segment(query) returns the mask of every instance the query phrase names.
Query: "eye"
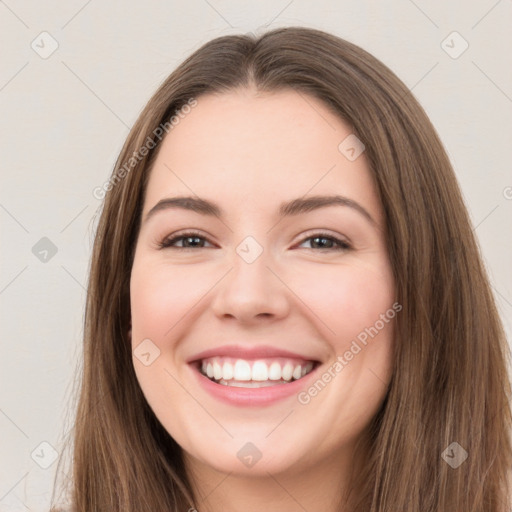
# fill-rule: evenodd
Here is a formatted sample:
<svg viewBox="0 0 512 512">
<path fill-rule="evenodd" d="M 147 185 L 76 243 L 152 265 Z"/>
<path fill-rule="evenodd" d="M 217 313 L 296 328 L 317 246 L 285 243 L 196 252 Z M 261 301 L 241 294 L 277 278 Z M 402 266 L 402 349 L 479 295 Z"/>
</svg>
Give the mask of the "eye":
<svg viewBox="0 0 512 512">
<path fill-rule="evenodd" d="M 164 239 L 163 241 L 158 243 L 159 249 L 170 248 L 184 250 L 191 250 L 205 248 L 204 242 L 210 243 L 208 239 L 197 232 L 191 231 Z M 313 246 L 309 249 L 344 251 L 351 249 L 351 245 L 347 242 L 331 235 L 327 233 L 316 233 L 302 240 L 301 245 L 311 240 Z M 181 246 L 176 245 L 177 242 L 182 242 Z"/>
<path fill-rule="evenodd" d="M 317 249 L 323 250 L 346 251 L 352 248 L 350 244 L 346 241 L 333 236 L 327 233 L 316 233 L 306 238 L 302 241 L 300 245 L 307 242 L 312 241 L 313 247 L 309 247 L 312 249 L 319 248 Z"/>
<path fill-rule="evenodd" d="M 206 241 L 210 243 L 207 239 L 197 232 L 193 232 L 191 231 L 167 238 L 157 244 L 162 249 L 167 248 L 171 248 L 183 250 L 192 250 L 196 248 L 204 248 L 203 242 Z M 182 247 L 175 245 L 178 241 L 183 241 Z"/>
</svg>

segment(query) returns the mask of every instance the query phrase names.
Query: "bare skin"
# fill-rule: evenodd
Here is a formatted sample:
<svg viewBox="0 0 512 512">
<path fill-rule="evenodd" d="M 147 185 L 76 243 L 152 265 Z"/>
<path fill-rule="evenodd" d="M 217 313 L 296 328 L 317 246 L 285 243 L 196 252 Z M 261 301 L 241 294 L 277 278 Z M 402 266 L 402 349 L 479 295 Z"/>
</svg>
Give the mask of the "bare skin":
<svg viewBox="0 0 512 512">
<path fill-rule="evenodd" d="M 165 137 L 149 179 L 131 279 L 132 348 L 148 338 L 161 352 L 148 367 L 134 357 L 135 370 L 143 392 L 159 420 L 184 451 L 187 469 L 198 496 L 200 512 L 336 510 L 354 466 L 354 446 L 384 399 L 391 376 L 393 325 L 394 284 L 385 244 L 382 210 L 364 153 L 352 162 L 337 147 L 352 131 L 319 100 L 290 90 L 268 94 L 245 88 L 228 94 L 199 96 L 197 106 Z M 195 354 L 227 343 L 252 348 L 263 344 L 305 355 L 318 362 L 315 378 L 293 395 L 264 405 L 234 405 L 220 400 L 199 385 L 197 371 L 186 362 Z M 281 218 L 278 211 L 281 202 L 321 195 L 340 195 L 362 206 L 372 220 L 358 208 L 348 205 L 332 205 Z M 180 208 L 161 208 L 145 220 L 148 213 L 160 200 L 178 196 L 194 196 L 215 202 L 226 213 L 223 219 Z M 237 454 L 248 442 L 255 446 L 262 457 L 250 468 Z M 257 244 L 241 246 L 250 251 L 263 250 L 250 264 L 236 250 L 249 235 Z M 159 243 L 192 230 L 196 231 L 161 249 Z M 362 343 L 364 331 L 373 326 L 379 332 Z M 311 386 L 325 375 L 322 388 L 310 392 Z"/>
</svg>

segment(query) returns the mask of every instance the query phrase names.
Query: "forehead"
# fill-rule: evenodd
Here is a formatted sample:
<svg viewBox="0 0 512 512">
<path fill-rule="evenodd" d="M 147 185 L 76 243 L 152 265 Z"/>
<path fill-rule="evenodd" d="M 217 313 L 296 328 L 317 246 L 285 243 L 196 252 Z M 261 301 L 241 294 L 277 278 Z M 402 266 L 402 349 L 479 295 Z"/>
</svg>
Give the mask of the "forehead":
<svg viewBox="0 0 512 512">
<path fill-rule="evenodd" d="M 152 169 L 146 193 L 145 212 L 156 202 L 166 196 L 187 194 L 211 198 L 248 209 L 270 208 L 284 199 L 310 195 L 339 193 L 365 203 L 375 218 L 379 218 L 379 208 L 372 179 L 363 153 L 359 158 L 351 162 L 338 147 L 352 132 L 350 127 L 317 98 L 291 89 L 270 93 L 262 93 L 252 89 L 240 89 L 228 93 L 199 96 L 195 107 L 181 117 L 179 122 L 163 140 Z"/>
</svg>

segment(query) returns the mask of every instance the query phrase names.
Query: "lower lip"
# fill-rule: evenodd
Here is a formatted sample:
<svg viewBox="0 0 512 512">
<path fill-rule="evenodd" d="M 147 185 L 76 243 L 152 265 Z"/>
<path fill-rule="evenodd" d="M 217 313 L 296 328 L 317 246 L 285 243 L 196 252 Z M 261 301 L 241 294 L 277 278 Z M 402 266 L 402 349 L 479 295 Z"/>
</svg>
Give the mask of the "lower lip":
<svg viewBox="0 0 512 512">
<path fill-rule="evenodd" d="M 201 373 L 194 365 L 189 365 L 203 389 L 216 398 L 231 405 L 246 406 L 258 406 L 269 405 L 294 395 L 296 395 L 306 387 L 318 368 L 318 366 L 305 376 L 298 380 L 285 384 L 277 384 L 272 386 L 257 388 L 246 388 L 224 385 L 215 383 Z"/>
</svg>

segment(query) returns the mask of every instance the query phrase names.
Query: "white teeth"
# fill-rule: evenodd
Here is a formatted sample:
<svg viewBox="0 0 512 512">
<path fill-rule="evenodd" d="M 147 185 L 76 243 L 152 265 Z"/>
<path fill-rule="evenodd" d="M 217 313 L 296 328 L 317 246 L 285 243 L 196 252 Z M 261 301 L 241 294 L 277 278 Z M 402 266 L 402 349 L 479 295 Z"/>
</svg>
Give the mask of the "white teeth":
<svg viewBox="0 0 512 512">
<path fill-rule="evenodd" d="M 293 370 L 293 366 L 290 362 L 286 363 L 282 370 L 282 378 L 287 381 L 291 380 L 292 378 Z"/>
<path fill-rule="evenodd" d="M 219 380 L 223 377 L 223 371 L 219 363 L 215 361 L 213 364 L 214 379 Z"/>
<path fill-rule="evenodd" d="M 268 368 L 266 364 L 262 361 L 257 361 L 253 364 L 252 371 L 252 380 L 255 381 L 267 381 L 268 379 Z"/>
<path fill-rule="evenodd" d="M 314 363 L 310 361 L 306 363 L 298 364 L 294 365 L 292 361 L 274 361 L 270 363 L 264 360 L 250 361 L 239 359 L 224 358 L 228 360 L 219 357 L 203 360 L 200 367 L 203 374 L 223 385 L 229 385 L 247 387 L 259 387 L 285 383 L 302 378 L 313 369 Z"/>
<path fill-rule="evenodd" d="M 271 380 L 280 380 L 282 377 L 282 372 L 280 364 L 277 362 L 273 362 L 270 366 L 268 374 L 268 378 Z"/>
<path fill-rule="evenodd" d="M 234 373 L 233 365 L 229 362 L 225 362 L 223 366 L 223 378 L 224 380 L 228 380 L 233 379 Z"/>
<path fill-rule="evenodd" d="M 268 387 L 276 385 L 276 382 L 272 381 L 252 381 L 240 382 L 233 380 L 229 381 L 221 380 L 217 383 L 219 384 L 233 387 L 250 388 L 255 388 Z M 287 382 L 280 380 L 279 384 L 284 384 Z"/>
<path fill-rule="evenodd" d="M 237 360 L 235 364 L 234 371 L 234 379 L 240 381 L 251 381 L 251 368 L 248 362 L 243 360 Z"/>
</svg>

